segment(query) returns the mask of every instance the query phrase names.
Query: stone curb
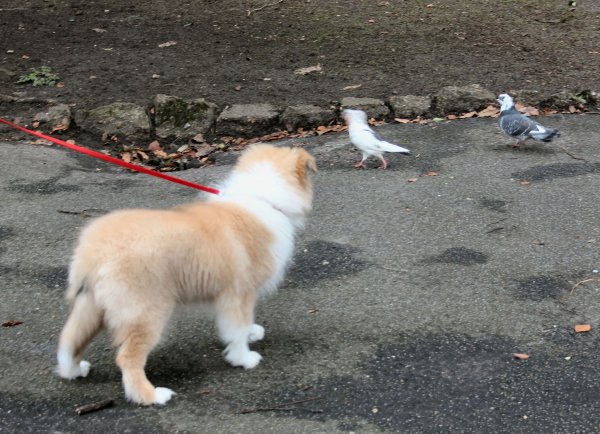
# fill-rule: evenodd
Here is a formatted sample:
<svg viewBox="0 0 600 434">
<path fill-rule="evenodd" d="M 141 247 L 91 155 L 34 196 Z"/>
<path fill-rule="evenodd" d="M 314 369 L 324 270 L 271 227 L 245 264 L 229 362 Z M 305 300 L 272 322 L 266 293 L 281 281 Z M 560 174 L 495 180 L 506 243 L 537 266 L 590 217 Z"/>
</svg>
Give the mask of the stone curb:
<svg viewBox="0 0 600 434">
<path fill-rule="evenodd" d="M 34 115 L 32 121 L 45 130 L 51 131 L 71 129 L 74 124 L 84 132 L 119 141 L 148 143 L 156 139 L 167 141 L 178 140 L 187 140 L 207 134 L 219 137 L 230 136 L 247 138 L 264 136 L 281 130 L 294 132 L 300 129 L 307 130 L 341 121 L 340 116 L 342 110 L 349 108 L 364 110 L 370 118 L 389 121 L 395 118 L 412 119 L 419 117 L 442 117 L 480 110 L 496 102 L 496 94 L 474 83 L 466 86 L 448 86 L 429 96 L 406 95 L 402 96 L 393 95 L 384 100 L 372 98 L 345 97 L 327 107 L 303 104 L 282 108 L 268 103 L 252 104 L 236 104 L 220 109 L 218 105 L 201 98 L 186 100 L 175 96 L 156 95 L 146 108 L 132 103 L 118 102 L 88 110 L 73 111 L 66 105 L 48 101 L 46 110 Z M 543 108 L 566 109 L 570 106 L 595 106 L 598 101 L 596 91 L 563 91 L 548 96 L 534 90 L 514 90 L 507 92 L 524 104 Z M 0 95 L 0 104 L 27 104 L 31 99 Z"/>
</svg>

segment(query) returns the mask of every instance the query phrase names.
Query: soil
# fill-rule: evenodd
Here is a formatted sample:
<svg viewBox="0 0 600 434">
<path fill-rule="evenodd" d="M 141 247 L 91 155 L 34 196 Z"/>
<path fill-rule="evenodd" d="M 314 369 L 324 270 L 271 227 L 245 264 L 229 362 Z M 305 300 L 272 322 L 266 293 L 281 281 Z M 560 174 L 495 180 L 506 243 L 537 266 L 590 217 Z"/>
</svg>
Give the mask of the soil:
<svg viewBox="0 0 600 434">
<path fill-rule="evenodd" d="M 537 90 L 549 94 L 565 89 L 600 89 L 600 0 L 583 0 L 572 6 L 568 0 L 515 0 L 511 1 L 417 0 L 219 0 L 159 2 L 148 0 L 67 1 L 63 0 L 3 0 L 0 11 L 0 94 L 52 99 L 85 109 L 117 101 L 145 104 L 156 94 L 161 93 L 190 98 L 204 97 L 222 107 L 229 104 L 269 102 L 281 106 L 304 103 L 326 106 L 346 96 L 385 98 L 393 94 L 431 95 L 444 86 L 478 83 L 496 93 L 519 89 Z M 60 88 L 16 83 L 19 77 L 44 64 L 60 76 Z M 323 71 L 300 75 L 293 71 L 319 64 Z"/>
</svg>

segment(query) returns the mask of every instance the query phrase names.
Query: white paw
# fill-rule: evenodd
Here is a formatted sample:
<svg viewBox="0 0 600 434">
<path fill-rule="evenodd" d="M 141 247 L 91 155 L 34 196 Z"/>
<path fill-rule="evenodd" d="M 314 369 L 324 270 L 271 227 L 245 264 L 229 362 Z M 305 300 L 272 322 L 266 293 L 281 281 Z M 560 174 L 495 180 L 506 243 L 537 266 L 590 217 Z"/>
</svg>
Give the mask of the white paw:
<svg viewBox="0 0 600 434">
<path fill-rule="evenodd" d="M 163 405 L 167 403 L 176 393 L 172 390 L 167 388 L 161 387 L 157 387 L 154 389 L 155 393 L 154 404 Z"/>
<path fill-rule="evenodd" d="M 81 377 L 85 377 L 87 376 L 89 372 L 91 367 L 91 363 L 87 361 L 83 360 L 79 362 L 79 376 Z"/>
<path fill-rule="evenodd" d="M 63 378 L 71 380 L 75 379 L 79 377 L 86 377 L 90 370 L 91 366 L 90 362 L 86 361 L 80 361 L 79 364 L 75 364 L 69 365 L 65 363 L 59 363 L 57 370 L 58 375 Z"/>
<path fill-rule="evenodd" d="M 238 353 L 230 351 L 226 354 L 225 358 L 227 362 L 236 367 L 242 367 L 245 369 L 252 369 L 256 367 L 259 363 L 262 357 L 258 352 L 252 351 L 246 351 L 242 353 Z"/>
<path fill-rule="evenodd" d="M 258 324 L 254 324 L 250 327 L 250 331 L 248 335 L 248 342 L 251 343 L 259 341 L 263 339 L 264 337 L 265 331 L 264 327 L 263 327 Z"/>
</svg>

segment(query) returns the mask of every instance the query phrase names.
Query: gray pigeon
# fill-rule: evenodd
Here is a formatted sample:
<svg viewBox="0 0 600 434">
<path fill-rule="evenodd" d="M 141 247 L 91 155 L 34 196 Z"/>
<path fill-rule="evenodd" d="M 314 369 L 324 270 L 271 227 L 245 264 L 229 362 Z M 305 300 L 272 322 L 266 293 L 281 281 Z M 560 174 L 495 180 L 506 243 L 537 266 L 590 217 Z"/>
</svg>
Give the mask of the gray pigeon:
<svg viewBox="0 0 600 434">
<path fill-rule="evenodd" d="M 500 110 L 499 125 L 502 131 L 508 135 L 517 139 L 517 143 L 511 146 L 514 148 L 518 148 L 525 143 L 527 139 L 532 138 L 535 140 L 543 142 L 549 142 L 555 137 L 559 137 L 560 133 L 557 129 L 547 128 L 525 116 L 516 110 L 512 97 L 507 94 L 500 94 L 497 99 L 501 106 Z"/>
</svg>

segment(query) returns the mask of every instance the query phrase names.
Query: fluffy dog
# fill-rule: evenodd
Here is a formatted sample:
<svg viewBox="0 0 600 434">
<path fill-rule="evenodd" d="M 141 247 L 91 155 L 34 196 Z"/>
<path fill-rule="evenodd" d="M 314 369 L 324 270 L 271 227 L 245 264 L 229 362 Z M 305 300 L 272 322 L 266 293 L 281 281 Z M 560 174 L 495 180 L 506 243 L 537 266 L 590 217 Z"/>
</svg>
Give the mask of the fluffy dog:
<svg viewBox="0 0 600 434">
<path fill-rule="evenodd" d="M 224 353 L 227 363 L 249 369 L 256 367 L 261 359 L 260 354 L 250 350 L 249 343 L 262 339 L 265 329 L 254 322 L 255 303 L 260 296 L 275 290 L 282 280 L 292 257 L 295 236 L 312 206 L 312 186 L 308 172 L 316 172 L 315 159 L 302 149 L 255 145 L 243 153 L 219 195 L 208 200 L 165 210 L 122 210 L 98 218 L 82 231 L 69 271 L 69 286 L 66 295 L 72 306 L 69 317 L 61 333 L 57 355 L 59 376 L 69 379 L 87 376 L 91 364 L 81 359 L 85 348 L 103 326 L 108 329 L 118 350 L 116 361 L 122 372 L 125 394 L 131 401 L 145 405 L 166 403 L 175 392 L 167 388 L 153 386 L 147 378 L 144 369 L 148 354 L 158 343 L 162 332 L 175 307 L 183 303 L 201 303 L 210 306 L 215 314 L 218 331 L 225 348 Z"/>
</svg>

